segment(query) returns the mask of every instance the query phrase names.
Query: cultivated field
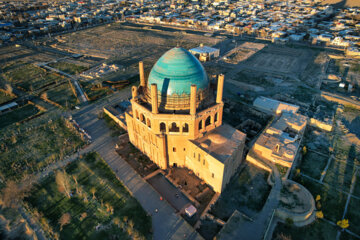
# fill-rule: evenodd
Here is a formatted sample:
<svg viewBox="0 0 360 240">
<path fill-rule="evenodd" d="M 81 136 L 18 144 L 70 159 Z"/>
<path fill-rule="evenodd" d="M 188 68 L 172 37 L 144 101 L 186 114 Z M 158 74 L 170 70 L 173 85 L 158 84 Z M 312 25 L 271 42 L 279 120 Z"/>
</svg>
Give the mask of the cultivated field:
<svg viewBox="0 0 360 240">
<path fill-rule="evenodd" d="M 39 220 L 48 237 L 58 236 L 62 239 L 151 239 L 151 219 L 142 208 L 135 198 L 131 196 L 106 163 L 97 153 L 93 152 L 86 155 L 82 160 L 78 160 L 67 166 L 65 170 L 59 168 L 56 172 L 45 179 L 32 190 L 30 196 L 24 201 L 28 203 L 30 211 L 36 213 L 35 216 L 42 216 Z M 59 179 L 61 174 L 67 185 L 64 188 Z M 67 221 L 64 221 L 64 216 L 67 216 Z"/>
</svg>

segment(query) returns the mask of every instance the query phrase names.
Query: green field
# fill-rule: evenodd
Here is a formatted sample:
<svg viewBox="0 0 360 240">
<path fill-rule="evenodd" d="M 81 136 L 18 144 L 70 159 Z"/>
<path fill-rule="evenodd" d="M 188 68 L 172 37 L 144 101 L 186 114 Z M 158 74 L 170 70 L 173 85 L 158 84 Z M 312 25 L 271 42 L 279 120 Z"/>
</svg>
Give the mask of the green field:
<svg viewBox="0 0 360 240">
<path fill-rule="evenodd" d="M 315 222 L 307 226 L 300 228 L 294 226 L 279 222 L 273 233 L 272 240 L 283 240 L 287 239 L 296 240 L 334 240 L 336 239 L 337 231 L 337 227 L 334 226 L 324 221 L 320 220 L 316 220 Z M 282 238 L 282 236 L 285 236 L 289 238 Z"/>
<path fill-rule="evenodd" d="M 54 175 L 50 175 L 40 184 L 34 188 L 31 194 L 25 201 L 28 202 L 32 210 L 40 213 L 42 217 L 39 222 L 49 226 L 47 232 L 50 237 L 59 232 L 60 239 L 147 239 L 151 239 L 151 219 L 142 208 L 135 198 L 132 197 L 105 162 L 97 153 L 93 152 L 86 155 L 82 160 L 78 160 L 67 166 L 66 173 L 72 194 L 70 198 L 64 192 L 60 192 Z M 71 218 L 70 223 L 65 225 L 61 231 L 59 223 L 60 217 L 66 213 L 70 214 Z"/>
<path fill-rule="evenodd" d="M 353 232 L 358 235 L 360 235 L 360 200 L 352 197 L 350 200 L 349 206 L 348 207 L 348 211 L 345 217 L 345 218 L 349 220 L 349 230 Z"/>
<path fill-rule="evenodd" d="M 44 124 L 29 128 L 25 128 L 19 132 L 15 132 L 7 138 L 0 141 L 0 174 L 2 179 L 21 179 L 25 173 L 32 173 L 41 170 L 49 164 L 53 163 L 67 155 L 72 153 L 85 144 L 78 132 L 65 120 L 60 118 L 54 120 L 50 120 Z"/>
<path fill-rule="evenodd" d="M 358 174 L 356 180 L 354 189 L 353 194 L 354 195 L 360 198 L 360 172 L 358 169 Z"/>
<path fill-rule="evenodd" d="M 13 99 L 15 98 L 10 95 L 2 91 L 0 91 L 0 104 L 2 104 Z"/>
<path fill-rule="evenodd" d="M 50 63 L 49 66 L 51 67 L 59 70 L 69 74 L 74 75 L 78 74 L 88 69 L 89 68 L 84 66 L 73 64 L 74 63 L 64 62 L 57 62 L 53 63 Z"/>
<path fill-rule="evenodd" d="M 28 91 L 34 91 L 39 89 L 51 83 L 63 81 L 64 78 L 58 74 L 49 72 L 35 65 L 31 64 L 26 64 L 26 65 L 10 70 L 4 73 L 3 76 L 6 80 Z"/>
<path fill-rule="evenodd" d="M 310 151 L 309 150 L 303 158 L 302 157 L 301 163 L 299 167 L 302 173 L 319 180 L 321 176 L 322 172 L 327 164 L 328 158 L 324 156 L 314 152 Z"/>
<path fill-rule="evenodd" d="M 65 83 L 63 84 L 58 86 L 46 92 L 47 94 L 48 99 L 57 103 L 66 109 L 68 108 L 72 108 L 76 105 L 78 104 L 78 100 L 72 91 L 69 85 L 69 83 Z"/>
<path fill-rule="evenodd" d="M 23 106 L 13 110 L 3 115 L 1 115 L 0 128 L 6 127 L 7 126 L 25 119 L 29 117 L 34 115 L 39 112 L 39 109 L 35 106 L 31 104 L 27 104 Z"/>
</svg>

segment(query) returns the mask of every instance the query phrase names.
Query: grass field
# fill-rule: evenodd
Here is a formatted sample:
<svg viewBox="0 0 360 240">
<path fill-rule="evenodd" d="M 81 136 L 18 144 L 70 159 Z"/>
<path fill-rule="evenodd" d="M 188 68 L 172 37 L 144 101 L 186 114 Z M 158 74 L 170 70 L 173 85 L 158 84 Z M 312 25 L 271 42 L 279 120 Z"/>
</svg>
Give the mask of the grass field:
<svg viewBox="0 0 360 240">
<path fill-rule="evenodd" d="M 360 173 L 358 169 L 358 173 L 357 178 L 356 180 L 354 189 L 353 194 L 354 195 L 358 197 L 360 197 Z"/>
<path fill-rule="evenodd" d="M 286 239 L 297 240 L 305 240 L 303 239 L 310 240 L 335 240 L 337 232 L 337 227 L 333 226 L 326 222 L 321 220 L 316 220 L 315 222 L 307 226 L 302 228 L 298 228 L 294 226 L 288 225 L 284 223 L 278 223 L 272 237 L 273 240 L 282 240 Z M 280 236 L 285 236 L 289 238 L 286 238 Z"/>
<path fill-rule="evenodd" d="M 314 152 L 308 151 L 301 161 L 301 163 L 299 167 L 301 171 L 301 173 L 303 173 L 307 175 L 316 179 L 320 179 L 322 173 L 327 163 L 328 159 L 329 158 Z"/>
<path fill-rule="evenodd" d="M 151 219 L 142 208 L 135 198 L 132 197 L 105 162 L 96 152 L 87 154 L 82 160 L 75 161 L 66 168 L 66 174 L 69 179 L 69 183 L 72 193 L 70 198 L 59 191 L 54 175 L 50 175 L 42 183 L 35 187 L 30 196 L 26 200 L 34 211 L 35 209 L 44 217 L 39 221 L 50 224 L 48 233 L 51 237 L 54 233 L 59 233 L 61 239 L 147 239 L 151 239 Z M 66 225 L 61 229 L 59 225 L 59 219 L 64 213 L 69 213 L 71 217 L 70 223 Z"/>
<path fill-rule="evenodd" d="M 358 235 L 360 235 L 360 201 L 359 199 L 351 198 L 350 201 L 349 206 L 349 210 L 346 216 L 344 217 L 347 219 L 349 219 L 349 225 L 350 223 L 349 230 L 357 234 Z"/>
<path fill-rule="evenodd" d="M 57 103 L 66 109 L 67 108 L 73 108 L 77 103 L 78 105 L 78 100 L 72 91 L 69 85 L 69 83 L 65 83 L 63 84 L 51 89 L 52 90 L 47 91 L 47 95 L 48 99 Z"/>
<path fill-rule="evenodd" d="M 55 162 L 69 154 L 73 153 L 75 150 L 84 145 L 84 142 L 81 137 L 73 127 L 65 120 L 60 118 L 54 120 L 50 120 L 44 124 L 14 132 L 12 136 L 6 139 L 0 141 L 0 171 L 2 179 L 19 179 L 26 173 L 32 173 L 41 170 L 49 164 Z"/>
<path fill-rule="evenodd" d="M 253 212 L 257 212 L 261 210 L 270 192 L 271 188 L 267 183 L 268 173 L 265 171 L 249 164 L 241 171 L 239 176 L 234 177 L 222 193 L 219 199 L 211 209 L 211 213 L 215 216 L 225 221 L 228 219 L 235 210 L 249 214 Z"/>
<path fill-rule="evenodd" d="M 4 114 L 5 115 L 1 115 L 0 128 L 6 127 L 7 126 L 25 119 L 29 117 L 34 115 L 39 112 L 39 109 L 35 106 L 31 104 L 27 104 L 23 106 Z"/>
<path fill-rule="evenodd" d="M 13 99 L 15 98 L 10 95 L 2 91 L 0 91 L 0 104 L 2 104 Z"/>
<path fill-rule="evenodd" d="M 69 74 L 74 75 L 78 74 L 88 69 L 87 67 L 78 65 L 72 63 L 66 62 L 56 62 L 54 63 L 50 63 L 49 66 L 64 72 Z"/>
<path fill-rule="evenodd" d="M 56 81 L 62 81 L 63 77 L 57 74 L 49 72 L 35 65 L 31 64 L 27 64 L 20 67 L 15 68 L 5 72 L 3 76 L 6 80 L 28 91 L 33 91 L 41 88 L 47 85 Z"/>
</svg>

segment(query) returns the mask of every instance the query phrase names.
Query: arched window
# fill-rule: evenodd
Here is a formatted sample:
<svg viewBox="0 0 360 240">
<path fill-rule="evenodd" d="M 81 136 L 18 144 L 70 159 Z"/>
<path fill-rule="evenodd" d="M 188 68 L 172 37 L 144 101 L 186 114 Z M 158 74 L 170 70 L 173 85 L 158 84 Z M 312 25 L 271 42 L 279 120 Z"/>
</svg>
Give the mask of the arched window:
<svg viewBox="0 0 360 240">
<path fill-rule="evenodd" d="M 145 124 L 146 124 L 144 114 L 140 114 L 140 121 Z"/>
<path fill-rule="evenodd" d="M 203 129 L 202 128 L 202 124 L 203 120 L 200 120 L 199 125 L 199 130 Z"/>
<path fill-rule="evenodd" d="M 135 110 L 136 119 L 139 119 L 139 115 L 137 110 Z"/>
<path fill-rule="evenodd" d="M 172 123 L 171 124 L 171 125 L 169 129 L 169 132 L 179 132 L 180 130 L 176 123 L 174 122 Z"/>
<path fill-rule="evenodd" d="M 151 127 L 151 122 L 149 118 L 147 120 L 147 125 L 150 129 Z"/>
<path fill-rule="evenodd" d="M 162 132 L 166 132 L 166 124 L 162 122 L 161 124 L 160 122 L 160 131 Z"/>
<path fill-rule="evenodd" d="M 189 127 L 187 123 L 186 122 L 183 126 L 182 131 L 186 133 L 189 132 Z"/>
<path fill-rule="evenodd" d="M 214 118 L 214 122 L 217 122 L 218 120 L 218 113 L 217 111 Z"/>
<path fill-rule="evenodd" d="M 212 117 L 208 116 L 205 122 L 205 127 L 210 125 L 211 123 L 211 118 Z"/>
</svg>

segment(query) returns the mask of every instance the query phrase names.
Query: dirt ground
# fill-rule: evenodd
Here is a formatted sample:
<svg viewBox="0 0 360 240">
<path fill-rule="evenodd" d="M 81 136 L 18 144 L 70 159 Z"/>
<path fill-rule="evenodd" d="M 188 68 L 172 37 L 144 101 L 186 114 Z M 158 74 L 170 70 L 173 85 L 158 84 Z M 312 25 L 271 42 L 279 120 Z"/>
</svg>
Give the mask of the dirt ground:
<svg viewBox="0 0 360 240">
<path fill-rule="evenodd" d="M 176 184 L 181 185 L 182 190 L 186 192 L 200 203 L 200 206 L 198 206 L 198 212 L 201 214 L 214 195 L 215 193 L 205 182 L 200 179 L 191 171 L 187 169 L 183 168 L 176 168 L 172 167 L 169 171 L 168 177 L 173 180 Z"/>
<path fill-rule="evenodd" d="M 62 55 L 53 54 L 49 54 L 35 51 L 22 46 L 18 47 L 14 46 L 7 46 L 9 47 L 4 47 L 0 48 L 0 64 L 2 69 L 6 68 L 8 66 L 15 67 L 16 65 L 23 64 L 31 63 L 44 62 L 52 61 L 58 58 L 63 57 Z"/>
<path fill-rule="evenodd" d="M 298 49 L 283 47 L 279 47 L 270 45 L 259 52 L 248 60 L 247 64 L 253 67 L 260 68 L 266 71 L 274 71 L 282 73 L 301 73 L 307 66 L 312 56 L 311 51 L 307 51 L 304 49 Z"/>
<path fill-rule="evenodd" d="M 143 177 L 144 177 L 153 172 L 157 170 L 158 168 L 149 158 L 142 153 L 129 142 L 129 139 L 127 134 L 123 134 L 123 135 L 119 137 L 118 147 L 115 151 L 126 161 Z"/>
<path fill-rule="evenodd" d="M 149 61 L 153 63 L 167 50 L 178 45 L 187 49 L 198 46 L 201 43 L 212 46 L 221 40 L 198 35 L 186 34 L 180 31 L 174 32 L 167 32 L 158 30 L 144 29 L 137 27 L 125 26 L 118 24 L 111 24 L 113 25 L 102 26 L 62 36 L 61 42 L 57 43 L 57 48 L 70 50 L 77 53 L 90 55 L 96 57 L 108 59 L 110 58 L 123 63 L 122 65 L 128 66 L 139 61 Z"/>
</svg>

